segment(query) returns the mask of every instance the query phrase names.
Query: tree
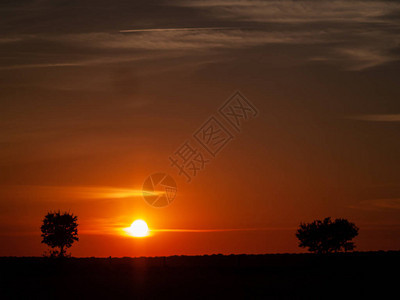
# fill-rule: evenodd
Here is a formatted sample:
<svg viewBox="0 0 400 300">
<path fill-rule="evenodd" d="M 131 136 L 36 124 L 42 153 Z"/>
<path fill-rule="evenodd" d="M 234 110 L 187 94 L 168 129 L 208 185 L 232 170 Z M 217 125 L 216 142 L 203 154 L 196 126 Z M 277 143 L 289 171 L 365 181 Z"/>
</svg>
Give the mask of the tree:
<svg viewBox="0 0 400 300">
<path fill-rule="evenodd" d="M 60 257 L 64 257 L 67 248 L 70 248 L 74 242 L 79 240 L 78 235 L 77 227 L 78 227 L 77 221 L 77 217 L 70 213 L 64 212 L 62 215 L 59 210 L 58 212 L 49 212 L 43 220 L 43 224 L 41 227 L 41 231 L 42 243 L 46 244 L 52 248 L 59 248 L 59 252 L 55 250 L 51 251 L 52 255 L 56 254 Z"/>
<path fill-rule="evenodd" d="M 345 251 L 345 252 L 353 250 L 355 246 L 351 240 L 358 235 L 358 228 L 352 223 L 345 219 L 336 219 L 332 223 L 331 218 L 328 217 L 323 220 L 316 220 L 311 223 L 301 223 L 296 235 L 300 242 L 299 247 L 308 248 L 308 251 L 318 253 L 327 253 Z"/>
</svg>

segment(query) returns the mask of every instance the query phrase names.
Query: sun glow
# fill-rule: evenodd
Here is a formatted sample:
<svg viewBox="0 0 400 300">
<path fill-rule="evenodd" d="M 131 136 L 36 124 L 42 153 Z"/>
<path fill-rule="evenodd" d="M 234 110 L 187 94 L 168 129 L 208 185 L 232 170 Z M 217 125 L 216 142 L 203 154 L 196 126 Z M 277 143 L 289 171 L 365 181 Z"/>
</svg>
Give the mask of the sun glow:
<svg viewBox="0 0 400 300">
<path fill-rule="evenodd" d="M 135 220 L 131 225 L 130 227 L 124 228 L 124 231 L 130 235 L 134 237 L 145 237 L 149 235 L 149 229 L 147 224 L 145 221 L 138 219 L 140 220 Z"/>
</svg>

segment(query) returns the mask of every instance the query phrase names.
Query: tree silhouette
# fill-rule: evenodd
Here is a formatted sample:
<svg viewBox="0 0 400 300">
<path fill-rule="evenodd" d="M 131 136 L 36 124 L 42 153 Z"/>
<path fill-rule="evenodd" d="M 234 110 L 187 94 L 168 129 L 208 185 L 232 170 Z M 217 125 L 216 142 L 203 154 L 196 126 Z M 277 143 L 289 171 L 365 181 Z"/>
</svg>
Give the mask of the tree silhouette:
<svg viewBox="0 0 400 300">
<path fill-rule="evenodd" d="M 318 253 L 327 253 L 343 251 L 350 251 L 354 249 L 355 245 L 351 240 L 358 235 L 358 228 L 352 223 L 345 219 L 336 219 L 332 223 L 331 218 L 328 217 L 323 220 L 316 220 L 311 223 L 301 223 L 296 235 L 300 242 L 299 247 L 308 248 L 308 251 Z"/>
<path fill-rule="evenodd" d="M 77 228 L 78 226 L 77 221 L 77 217 L 70 213 L 64 212 L 62 215 L 59 210 L 58 212 L 49 212 L 43 220 L 43 224 L 41 227 L 42 234 L 41 235 L 42 239 L 42 243 L 46 244 L 52 248 L 59 248 L 59 252 L 55 250 L 51 251 L 52 256 L 58 255 L 60 257 L 64 257 L 67 248 L 70 248 L 74 242 L 79 240 L 77 236 L 78 234 Z"/>
</svg>

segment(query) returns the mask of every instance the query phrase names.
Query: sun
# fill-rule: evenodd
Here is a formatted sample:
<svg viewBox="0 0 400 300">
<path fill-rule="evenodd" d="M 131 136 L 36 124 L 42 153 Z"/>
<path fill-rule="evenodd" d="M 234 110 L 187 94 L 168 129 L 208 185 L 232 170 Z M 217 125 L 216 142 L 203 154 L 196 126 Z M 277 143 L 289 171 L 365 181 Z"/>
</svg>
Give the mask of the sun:
<svg viewBox="0 0 400 300">
<path fill-rule="evenodd" d="M 149 235 L 149 230 L 148 226 L 146 222 L 140 219 L 138 219 L 133 222 L 130 227 L 123 229 L 130 235 L 136 237 L 144 237 Z"/>
</svg>

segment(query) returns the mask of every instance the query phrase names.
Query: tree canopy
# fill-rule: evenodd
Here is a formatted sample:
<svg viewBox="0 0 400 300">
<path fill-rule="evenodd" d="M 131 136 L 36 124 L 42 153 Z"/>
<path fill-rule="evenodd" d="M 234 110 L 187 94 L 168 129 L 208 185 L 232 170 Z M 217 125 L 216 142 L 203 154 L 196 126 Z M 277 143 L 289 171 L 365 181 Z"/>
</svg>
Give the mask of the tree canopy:
<svg viewBox="0 0 400 300">
<path fill-rule="evenodd" d="M 353 250 L 355 246 L 351 240 L 358 235 L 358 228 L 352 223 L 345 219 L 336 219 L 333 222 L 329 217 L 322 220 L 316 220 L 311 223 L 301 223 L 296 235 L 300 242 L 299 247 L 308 248 L 308 251 L 318 253 L 327 253 Z"/>
<path fill-rule="evenodd" d="M 70 213 L 65 212 L 63 213 L 59 212 L 49 212 L 45 217 L 42 224 L 41 229 L 42 243 L 46 244 L 52 248 L 59 248 L 59 250 L 52 253 L 62 257 L 65 255 L 66 249 L 71 247 L 74 242 L 79 240 L 77 227 L 78 227 L 77 221 L 77 217 Z"/>
</svg>

